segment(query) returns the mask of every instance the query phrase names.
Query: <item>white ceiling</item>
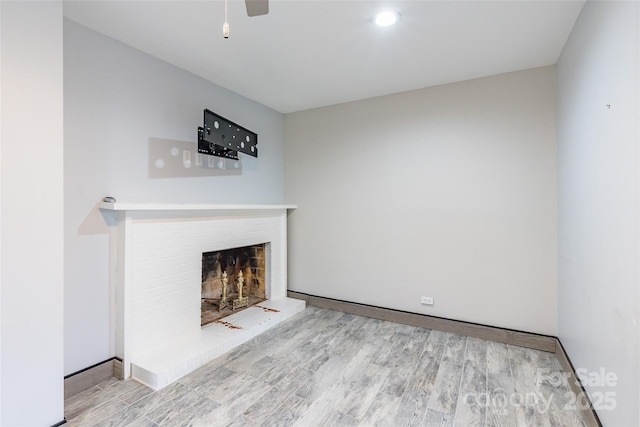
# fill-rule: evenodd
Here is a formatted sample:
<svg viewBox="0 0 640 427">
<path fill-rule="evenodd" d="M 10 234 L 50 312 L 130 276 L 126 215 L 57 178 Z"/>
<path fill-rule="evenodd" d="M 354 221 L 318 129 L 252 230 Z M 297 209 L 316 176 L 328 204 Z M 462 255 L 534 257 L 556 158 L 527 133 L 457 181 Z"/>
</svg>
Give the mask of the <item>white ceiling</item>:
<svg viewBox="0 0 640 427">
<path fill-rule="evenodd" d="M 230 39 L 223 39 L 224 4 L 221 0 L 127 1 L 65 1 L 65 16 L 79 23 L 191 72 L 225 88 L 285 113 L 557 63 L 556 61 L 585 1 L 425 1 L 271 0 L 269 15 L 248 18 L 242 0 L 229 0 Z M 396 10 L 402 16 L 394 27 L 378 28 L 372 22 L 373 14 L 385 8 Z"/>
</svg>

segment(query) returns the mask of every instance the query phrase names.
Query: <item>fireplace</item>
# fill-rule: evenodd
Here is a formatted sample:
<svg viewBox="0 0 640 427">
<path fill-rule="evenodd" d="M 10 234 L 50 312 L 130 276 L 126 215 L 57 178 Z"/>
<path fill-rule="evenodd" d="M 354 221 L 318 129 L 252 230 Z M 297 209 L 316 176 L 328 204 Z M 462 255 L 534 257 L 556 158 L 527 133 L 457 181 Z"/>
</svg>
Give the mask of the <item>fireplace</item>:
<svg viewBox="0 0 640 427">
<path fill-rule="evenodd" d="M 201 326 L 218 321 L 225 317 L 266 300 L 266 268 L 265 243 L 249 246 L 202 253 Z"/>
<path fill-rule="evenodd" d="M 286 297 L 287 287 L 287 210 L 296 207 L 285 205 L 200 205 L 104 203 L 98 204 L 110 229 L 110 280 L 113 286 L 114 308 L 114 348 L 116 357 L 122 361 L 122 378 L 131 377 L 156 389 L 161 388 L 304 309 L 304 302 Z M 203 253 L 224 251 L 230 248 L 249 248 L 262 245 L 264 256 L 264 281 L 256 285 L 251 264 L 238 271 L 251 278 L 248 288 L 262 290 L 265 300 L 254 306 L 236 308 L 228 317 L 202 326 Z M 231 297 L 238 299 L 237 278 L 231 275 L 232 269 L 227 265 L 228 290 Z M 216 304 L 217 291 L 213 286 L 207 295 Z"/>
</svg>

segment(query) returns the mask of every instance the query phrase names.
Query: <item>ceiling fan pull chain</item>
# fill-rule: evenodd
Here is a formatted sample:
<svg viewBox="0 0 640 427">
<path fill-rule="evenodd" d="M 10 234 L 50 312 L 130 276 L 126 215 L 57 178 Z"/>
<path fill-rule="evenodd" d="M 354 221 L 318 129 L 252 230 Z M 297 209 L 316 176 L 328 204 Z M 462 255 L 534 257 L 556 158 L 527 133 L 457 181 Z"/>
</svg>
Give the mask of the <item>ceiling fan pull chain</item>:
<svg viewBox="0 0 640 427">
<path fill-rule="evenodd" d="M 229 37 L 229 25 L 227 21 L 227 14 L 228 4 L 228 0 L 225 0 L 225 20 L 223 26 L 223 37 L 226 39 L 230 38 Z"/>
</svg>

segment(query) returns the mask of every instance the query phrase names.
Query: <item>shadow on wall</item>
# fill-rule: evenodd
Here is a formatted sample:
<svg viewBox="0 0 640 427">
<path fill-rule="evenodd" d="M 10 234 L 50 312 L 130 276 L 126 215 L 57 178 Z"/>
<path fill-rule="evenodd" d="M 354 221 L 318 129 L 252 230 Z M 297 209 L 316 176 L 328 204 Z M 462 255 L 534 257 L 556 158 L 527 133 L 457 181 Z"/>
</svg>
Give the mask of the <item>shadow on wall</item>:
<svg viewBox="0 0 640 427">
<path fill-rule="evenodd" d="M 242 171 L 242 160 L 229 159 L 197 153 L 197 143 L 156 138 L 149 138 L 149 177 L 153 179 L 160 178 L 171 178 L 240 175 Z"/>
<path fill-rule="evenodd" d="M 103 212 L 95 205 L 80 225 L 78 229 L 79 235 L 93 235 L 108 234 L 109 230 L 109 226 L 115 225 L 115 215 L 112 213 Z"/>
</svg>

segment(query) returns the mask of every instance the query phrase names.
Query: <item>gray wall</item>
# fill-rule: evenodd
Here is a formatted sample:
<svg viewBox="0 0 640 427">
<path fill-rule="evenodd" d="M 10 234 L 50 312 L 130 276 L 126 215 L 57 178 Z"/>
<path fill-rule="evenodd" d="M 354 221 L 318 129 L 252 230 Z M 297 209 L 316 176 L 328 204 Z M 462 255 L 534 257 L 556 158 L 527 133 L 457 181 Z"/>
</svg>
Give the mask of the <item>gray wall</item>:
<svg viewBox="0 0 640 427">
<path fill-rule="evenodd" d="M 71 373 L 113 356 L 113 304 L 108 282 L 108 239 L 106 223 L 95 205 L 103 196 L 110 195 L 123 202 L 228 203 L 282 203 L 284 199 L 283 144 L 283 115 L 70 21 L 64 20 L 64 109 L 65 251 L 65 374 Z M 202 124 L 203 108 L 208 108 L 258 133 L 259 137 L 259 159 L 242 155 L 241 172 L 228 162 L 226 170 L 195 169 L 196 128 Z M 193 148 L 192 168 L 185 168 L 181 163 L 183 147 Z M 153 165 L 158 158 L 165 160 L 164 177 L 159 176 Z M 169 150 L 175 146 L 179 156 L 172 156 Z M 198 173 L 205 176 L 189 176 Z"/>
<path fill-rule="evenodd" d="M 50 426 L 63 421 L 63 234 L 62 230 L 63 214 L 63 38 L 61 2 L 4 2 L 0 3 L 0 100 L 1 110 L 0 155 L 0 326 L 1 359 L 0 368 L 0 426 Z"/>
<path fill-rule="evenodd" d="M 546 334 L 556 335 L 556 293 L 557 289 L 556 212 L 555 67 L 545 67 L 285 115 L 286 202 L 300 206 L 289 215 L 289 288 L 299 292 L 361 303 Z M 435 297 L 434 307 L 420 305 L 420 296 Z"/>
<path fill-rule="evenodd" d="M 638 177 L 639 108 L 638 63 L 640 50 L 638 29 L 639 13 L 638 2 L 587 2 L 563 51 L 558 64 L 559 224 L 559 336 L 576 368 L 585 369 L 598 377 L 601 368 L 618 376 L 618 384 L 612 387 L 586 385 L 603 424 L 609 426 L 640 426 L 638 411 L 640 380 L 639 276 Z M 607 410 L 613 402 L 616 410 Z"/>
</svg>

